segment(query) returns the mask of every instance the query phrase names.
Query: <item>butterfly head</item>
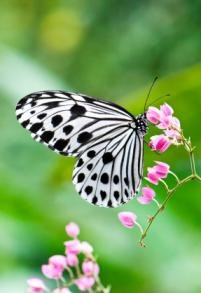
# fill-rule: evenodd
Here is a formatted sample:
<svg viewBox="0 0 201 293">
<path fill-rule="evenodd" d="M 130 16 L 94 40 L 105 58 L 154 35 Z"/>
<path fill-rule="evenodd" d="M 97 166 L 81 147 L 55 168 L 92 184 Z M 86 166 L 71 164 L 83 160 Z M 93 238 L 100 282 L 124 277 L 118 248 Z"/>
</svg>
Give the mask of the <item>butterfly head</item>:
<svg viewBox="0 0 201 293">
<path fill-rule="evenodd" d="M 137 131 L 142 135 L 144 136 L 144 134 L 145 136 L 148 130 L 148 121 L 146 116 L 146 112 L 142 114 L 141 114 L 136 117 L 135 123 L 136 127 L 135 125 Z"/>
</svg>

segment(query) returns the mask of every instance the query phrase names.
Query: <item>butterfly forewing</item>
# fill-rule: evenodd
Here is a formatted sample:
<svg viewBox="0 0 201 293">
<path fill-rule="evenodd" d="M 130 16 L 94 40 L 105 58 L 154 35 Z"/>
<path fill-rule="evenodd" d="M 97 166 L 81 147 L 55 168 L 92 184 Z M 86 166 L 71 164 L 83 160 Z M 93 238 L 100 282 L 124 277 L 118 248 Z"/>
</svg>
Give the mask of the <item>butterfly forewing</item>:
<svg viewBox="0 0 201 293">
<path fill-rule="evenodd" d="M 140 184 L 142 176 L 143 150 L 143 138 L 130 124 L 136 119 L 124 109 L 112 103 L 102 101 L 80 94 L 58 91 L 46 91 L 31 94 L 21 99 L 17 105 L 16 110 L 17 118 L 23 127 L 29 131 L 34 139 L 46 145 L 54 151 L 63 155 L 72 156 L 77 156 L 79 159 L 74 169 L 73 176 L 73 181 L 79 194 L 89 202 L 101 206 L 108 207 L 116 207 L 126 202 L 134 196 Z"/>
</svg>

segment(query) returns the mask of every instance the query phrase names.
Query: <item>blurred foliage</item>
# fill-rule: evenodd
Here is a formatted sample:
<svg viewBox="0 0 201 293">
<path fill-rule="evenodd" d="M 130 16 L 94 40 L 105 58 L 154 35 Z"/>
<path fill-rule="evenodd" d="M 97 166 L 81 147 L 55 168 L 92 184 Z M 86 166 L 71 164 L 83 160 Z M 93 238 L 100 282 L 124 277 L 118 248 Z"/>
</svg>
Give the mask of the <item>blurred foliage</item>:
<svg viewBox="0 0 201 293">
<path fill-rule="evenodd" d="M 76 221 L 81 227 L 81 237 L 92 243 L 99 257 L 102 279 L 112 285 L 112 292 L 150 292 L 158 293 L 183 292 L 201 292 L 200 276 L 201 272 L 200 235 L 200 184 L 193 182 L 180 189 L 153 227 L 147 241 L 148 248 L 142 250 L 137 246 L 138 232 L 128 231 L 122 228 L 117 219 L 117 213 L 121 210 L 132 210 L 139 214 L 139 221 L 143 221 L 155 209 L 155 205 L 140 207 L 134 199 L 124 207 L 112 210 L 94 207 L 85 202 L 76 194 L 70 178 L 75 159 L 62 158 L 33 141 L 17 123 L 14 112 L 16 101 L 25 94 L 42 89 L 70 89 L 96 96 L 109 97 L 135 114 L 141 113 L 149 86 L 155 75 L 162 77 L 152 92 L 152 101 L 163 94 L 170 93 L 168 100 L 175 110 L 175 114 L 181 120 L 183 129 L 197 147 L 196 155 L 197 165 L 201 171 L 200 141 L 201 77 L 201 23 L 200 18 L 201 2 L 197 0 L 131 1 L 106 0 L 98 1 L 80 0 L 72 1 L 8 0 L 0 3 L 0 128 L 1 132 L 0 155 L 0 192 L 1 196 L 0 221 L 1 238 L 0 243 L 0 293 L 19 293 L 26 292 L 26 279 L 30 276 L 39 274 L 40 265 L 52 254 L 62 252 L 65 238 L 64 227 L 68 221 Z M 188 159 L 183 151 L 173 148 L 161 157 L 151 152 L 145 145 L 145 168 L 157 159 L 167 161 L 181 178 L 189 172 Z M 162 190 L 157 187 L 159 200 L 163 198 Z M 151 128 L 147 138 L 154 133 L 155 129 Z"/>
</svg>

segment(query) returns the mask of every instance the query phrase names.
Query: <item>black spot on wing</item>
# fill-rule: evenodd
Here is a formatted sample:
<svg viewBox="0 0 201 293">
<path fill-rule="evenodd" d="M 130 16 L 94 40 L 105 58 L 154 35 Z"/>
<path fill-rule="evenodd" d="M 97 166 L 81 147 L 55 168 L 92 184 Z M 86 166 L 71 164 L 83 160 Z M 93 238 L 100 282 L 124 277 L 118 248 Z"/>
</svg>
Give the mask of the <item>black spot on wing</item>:
<svg viewBox="0 0 201 293">
<path fill-rule="evenodd" d="M 82 181 L 86 178 L 85 177 L 84 173 L 80 173 L 77 178 L 78 182 L 79 183 L 84 182 Z"/>
<path fill-rule="evenodd" d="M 79 134 L 77 138 L 78 143 L 85 143 L 89 141 L 92 137 L 92 134 L 88 132 L 83 132 Z"/>
<path fill-rule="evenodd" d="M 98 199 L 95 195 L 92 200 L 92 203 L 95 204 L 97 203 Z"/>
<path fill-rule="evenodd" d="M 24 121 L 20 124 L 24 127 L 25 128 L 26 128 L 30 122 L 29 119 Z"/>
<path fill-rule="evenodd" d="M 97 178 L 97 173 L 94 173 L 91 177 L 91 178 L 94 182 Z"/>
<path fill-rule="evenodd" d="M 106 192 L 101 190 L 100 193 L 102 201 L 106 198 L 107 195 Z"/>
<path fill-rule="evenodd" d="M 85 191 L 88 196 L 92 191 L 93 190 L 92 186 L 86 186 Z"/>
<path fill-rule="evenodd" d="M 84 162 L 82 158 L 80 158 L 77 164 L 77 167 L 81 167 L 82 166 Z"/>
<path fill-rule="evenodd" d="M 53 126 L 54 127 L 58 126 L 63 120 L 63 117 L 60 115 L 55 115 L 57 116 L 53 116 L 51 122 Z"/>
<path fill-rule="evenodd" d="M 109 177 L 107 173 L 103 173 L 101 176 L 100 180 L 103 184 L 107 184 L 109 181 Z"/>
<path fill-rule="evenodd" d="M 119 182 L 119 176 L 117 175 L 116 174 L 113 178 L 113 182 L 116 184 L 120 183 Z"/>
<path fill-rule="evenodd" d="M 68 125 L 63 128 L 63 132 L 67 135 L 71 133 L 73 129 L 73 126 L 72 125 Z"/>
<path fill-rule="evenodd" d="M 73 107 L 71 107 L 70 111 L 73 118 L 78 117 L 76 116 L 84 115 L 86 111 L 85 107 L 75 104 Z"/>
<path fill-rule="evenodd" d="M 45 131 L 40 137 L 44 142 L 48 143 L 54 136 L 54 132 L 50 131 Z"/>
<path fill-rule="evenodd" d="M 116 200 L 118 200 L 120 195 L 118 191 L 114 191 L 114 196 Z"/>
<path fill-rule="evenodd" d="M 91 163 L 87 165 L 87 169 L 90 171 L 93 167 L 93 164 Z"/>
<path fill-rule="evenodd" d="M 87 155 L 90 159 L 91 158 L 95 157 L 96 153 L 94 150 L 92 150 L 88 152 Z"/>
<path fill-rule="evenodd" d="M 47 113 L 41 113 L 43 114 L 40 114 L 36 117 L 41 120 L 47 116 Z M 30 112 L 34 112 L 36 111 L 32 111 Z M 30 113 L 33 114 L 35 113 Z"/>
<path fill-rule="evenodd" d="M 38 132 L 43 126 L 43 125 L 42 121 L 41 123 L 37 123 L 33 124 L 29 130 L 34 133 Z"/>
<path fill-rule="evenodd" d="M 59 151 L 63 151 L 64 149 L 67 145 L 69 141 L 70 140 L 66 139 L 68 140 L 60 139 L 59 140 L 58 139 L 54 145 L 54 148 Z"/>
<path fill-rule="evenodd" d="M 108 152 L 107 152 L 103 155 L 102 159 L 104 164 L 111 163 L 109 162 L 113 161 L 114 157 L 113 159 L 112 153 Z"/>
</svg>

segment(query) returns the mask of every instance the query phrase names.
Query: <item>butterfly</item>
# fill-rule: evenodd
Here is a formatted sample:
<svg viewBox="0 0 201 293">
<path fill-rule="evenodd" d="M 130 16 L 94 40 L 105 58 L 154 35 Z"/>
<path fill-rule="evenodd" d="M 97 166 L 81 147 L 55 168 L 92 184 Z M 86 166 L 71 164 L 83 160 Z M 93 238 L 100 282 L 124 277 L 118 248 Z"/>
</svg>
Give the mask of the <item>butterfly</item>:
<svg viewBox="0 0 201 293">
<path fill-rule="evenodd" d="M 81 196 L 85 200 L 92 204 L 103 207 L 117 207 L 127 202 L 135 196 L 140 187 L 143 175 L 143 157 L 144 137 L 147 132 L 148 124 L 146 116 L 146 112 L 135 117 L 122 107 L 110 102 L 97 99 L 86 95 L 62 91 L 40 91 L 28 95 L 23 98 L 17 103 L 16 110 L 17 121 L 31 133 L 32 138 L 48 147 L 55 152 L 65 156 L 73 156 L 78 158 L 73 171 L 73 182 L 77 191 Z"/>
</svg>

